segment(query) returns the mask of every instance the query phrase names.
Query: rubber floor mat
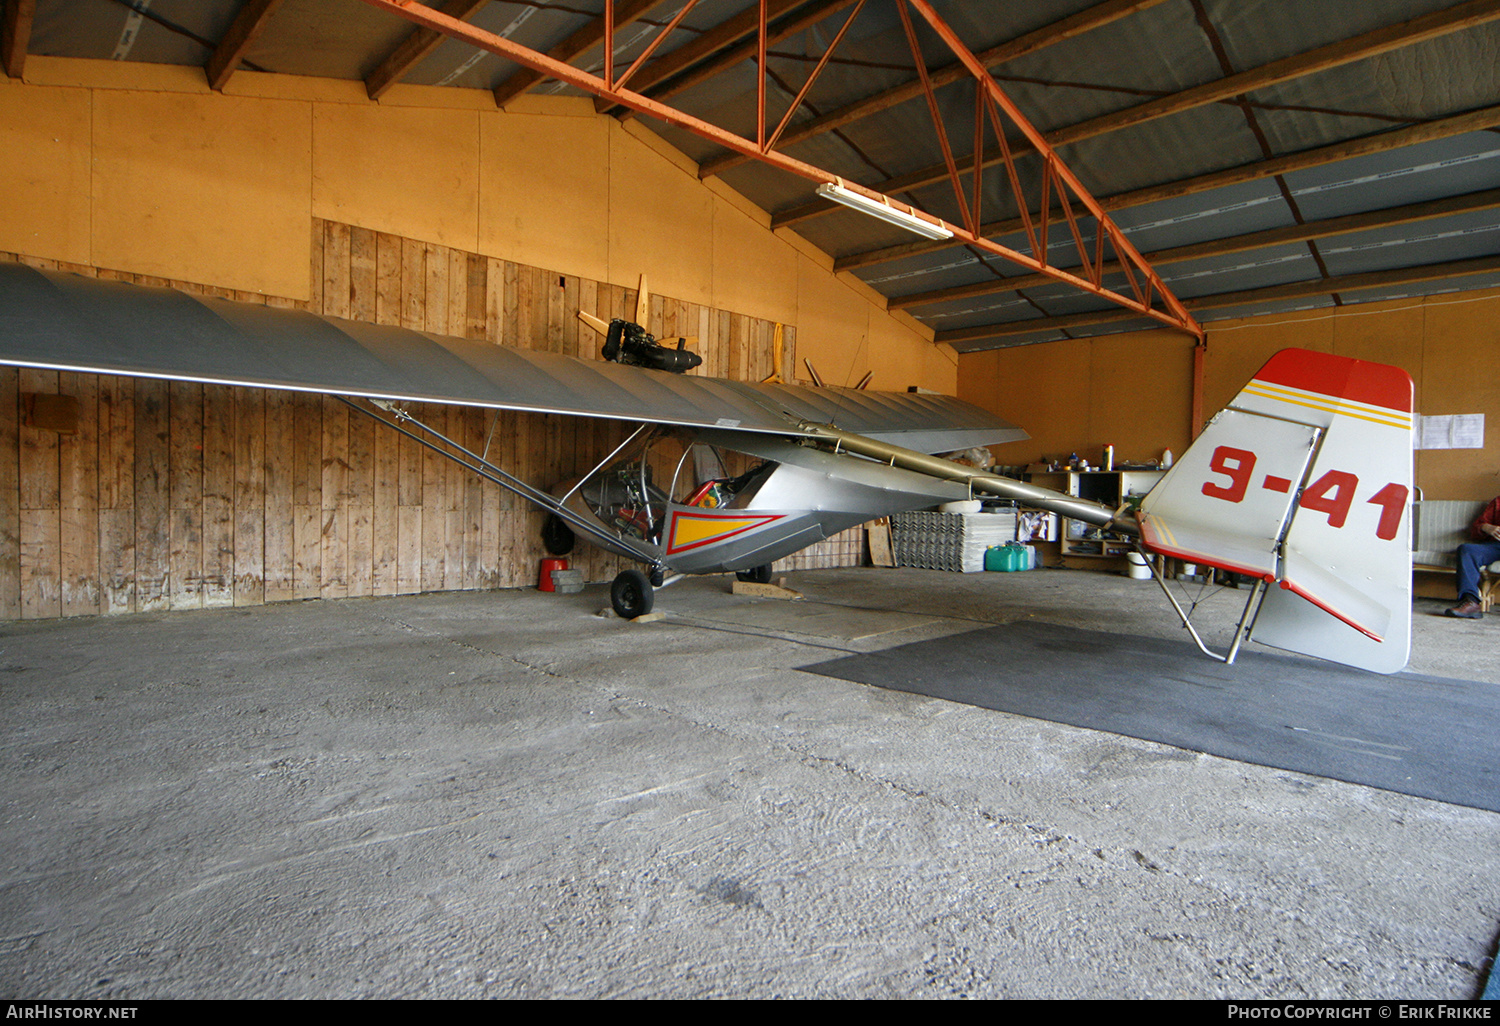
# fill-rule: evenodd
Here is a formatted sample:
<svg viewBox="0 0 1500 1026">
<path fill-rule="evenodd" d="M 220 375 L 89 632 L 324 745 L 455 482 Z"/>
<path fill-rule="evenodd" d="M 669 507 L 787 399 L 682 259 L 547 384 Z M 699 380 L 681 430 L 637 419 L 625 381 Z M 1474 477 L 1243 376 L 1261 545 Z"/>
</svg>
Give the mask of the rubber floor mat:
<svg viewBox="0 0 1500 1026">
<path fill-rule="evenodd" d="M 1232 667 L 1206 659 L 1191 643 L 1101 633 L 1036 622 L 1018 622 L 802 667 L 807 672 L 1142 739 L 1254 764 L 1284 769 L 1492 811 L 1500 811 L 1500 685 L 1404 673 L 1385 676 L 1315 660 L 1244 649 Z"/>
</svg>

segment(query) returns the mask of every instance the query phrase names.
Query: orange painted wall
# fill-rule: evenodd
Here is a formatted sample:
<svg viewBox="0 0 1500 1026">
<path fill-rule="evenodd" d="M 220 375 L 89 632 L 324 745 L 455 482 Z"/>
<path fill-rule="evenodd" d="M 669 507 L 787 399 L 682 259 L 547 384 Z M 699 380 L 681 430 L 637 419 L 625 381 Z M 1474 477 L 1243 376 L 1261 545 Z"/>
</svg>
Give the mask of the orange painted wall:
<svg viewBox="0 0 1500 1026">
<path fill-rule="evenodd" d="M 1500 355 L 1500 290 L 1486 290 L 1209 323 L 1204 365 L 1204 414 L 1210 416 L 1223 407 L 1270 356 L 1282 348 L 1299 347 L 1396 365 L 1413 375 L 1418 415 L 1485 414 L 1487 443 L 1483 449 L 1417 451 L 1416 482 L 1429 499 L 1489 499 L 1500 493 L 1500 380 L 1495 368 Z M 1192 342 L 1163 330 L 990 351 L 960 356 L 959 395 L 1021 424 L 1034 438 L 996 450 L 1001 463 L 1017 464 L 1074 452 L 1094 462 L 1103 444 L 1114 443 L 1118 460 L 1158 456 L 1166 447 L 1180 453 L 1189 440 L 1192 385 Z"/>
<path fill-rule="evenodd" d="M 1117 462 L 1156 460 L 1168 448 L 1181 453 L 1189 440 L 1193 341 L 1165 330 L 1011 348 L 959 356 L 959 396 L 1012 420 L 1031 434 L 1031 439 L 994 449 L 1001 464 L 1023 464 L 1076 454 L 1098 466 L 1104 445 L 1113 444 Z"/>
<path fill-rule="evenodd" d="M 1205 368 L 1205 410 L 1212 411 L 1223 405 L 1271 353 L 1290 345 L 1401 366 L 1413 377 L 1418 415 L 1484 414 L 1487 420 L 1484 449 L 1417 450 L 1416 481 L 1426 497 L 1436 499 L 1489 499 L 1500 493 L 1500 377 L 1494 370 L 1500 355 L 1500 290 L 1482 290 L 1224 322 L 1211 325 Z"/>
<path fill-rule="evenodd" d="M 885 313 L 882 300 L 852 278 L 833 275 L 831 261 L 788 233 L 772 233 L 768 216 L 718 182 L 703 183 L 690 160 L 641 127 L 594 114 L 591 102 L 575 98 L 526 97 L 500 112 L 484 91 L 398 87 L 373 104 L 357 83 L 238 72 L 223 95 L 208 90 L 201 69 L 36 57 L 27 61 L 25 83 L 0 77 L 0 175 L 15 187 L 0 190 L 0 251 L 300 300 L 309 299 L 310 220 L 327 219 L 632 289 L 645 272 L 654 295 L 788 324 L 816 353 L 830 380 L 844 381 L 848 369 L 876 370 L 876 387 L 955 389 L 957 356 L 909 318 Z"/>
</svg>

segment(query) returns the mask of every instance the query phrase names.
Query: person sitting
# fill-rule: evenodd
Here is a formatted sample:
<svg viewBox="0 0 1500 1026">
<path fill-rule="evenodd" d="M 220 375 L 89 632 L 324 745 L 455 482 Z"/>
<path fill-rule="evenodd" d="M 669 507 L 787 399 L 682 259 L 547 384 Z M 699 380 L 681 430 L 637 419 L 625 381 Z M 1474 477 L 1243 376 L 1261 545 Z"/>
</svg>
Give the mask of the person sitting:
<svg viewBox="0 0 1500 1026">
<path fill-rule="evenodd" d="M 1473 541 L 1459 546 L 1457 552 L 1457 583 L 1459 603 L 1445 612 L 1448 617 L 1478 619 L 1483 617 L 1483 608 L 1479 596 L 1479 584 L 1483 569 L 1500 558 L 1500 496 L 1488 504 L 1471 526 L 1470 534 Z"/>
</svg>

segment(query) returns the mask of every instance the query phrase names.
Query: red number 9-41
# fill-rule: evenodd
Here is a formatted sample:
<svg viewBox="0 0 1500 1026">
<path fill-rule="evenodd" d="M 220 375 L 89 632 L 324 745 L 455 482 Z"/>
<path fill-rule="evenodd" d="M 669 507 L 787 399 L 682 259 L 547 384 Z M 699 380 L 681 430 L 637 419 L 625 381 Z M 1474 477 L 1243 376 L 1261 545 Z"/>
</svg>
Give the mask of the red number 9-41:
<svg viewBox="0 0 1500 1026">
<path fill-rule="evenodd" d="M 1342 528 L 1346 523 L 1359 488 L 1358 476 L 1344 471 L 1330 470 L 1305 488 L 1300 497 L 1300 507 L 1326 514 L 1331 528 Z M 1204 495 L 1234 503 L 1242 502 L 1253 483 L 1253 473 L 1258 458 L 1253 452 L 1229 446 L 1219 446 L 1214 451 L 1209 463 L 1210 470 L 1224 479 L 1205 482 L 1201 489 Z M 1405 485 L 1392 482 L 1385 485 L 1366 501 L 1380 508 L 1375 534 L 1381 540 L 1395 540 L 1405 510 L 1408 490 Z M 1260 485 L 1263 489 L 1285 493 L 1291 485 L 1286 479 L 1267 475 Z"/>
</svg>

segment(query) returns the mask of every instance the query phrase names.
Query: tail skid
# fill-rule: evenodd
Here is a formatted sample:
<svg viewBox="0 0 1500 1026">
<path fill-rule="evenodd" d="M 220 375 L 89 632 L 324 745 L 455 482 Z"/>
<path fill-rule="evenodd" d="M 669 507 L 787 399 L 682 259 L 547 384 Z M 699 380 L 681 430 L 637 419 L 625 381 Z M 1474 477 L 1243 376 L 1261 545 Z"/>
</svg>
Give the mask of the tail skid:
<svg viewBox="0 0 1500 1026">
<path fill-rule="evenodd" d="M 1232 661 L 1242 639 L 1388 674 L 1404 668 L 1409 654 L 1411 583 L 1408 509 L 1412 488 L 1412 382 L 1399 368 L 1304 350 L 1285 350 L 1273 357 L 1204 432 L 1142 504 L 1139 520 L 1143 547 L 1149 551 L 1246 575 L 1257 581 L 1229 654 L 1218 658 Z"/>
</svg>

